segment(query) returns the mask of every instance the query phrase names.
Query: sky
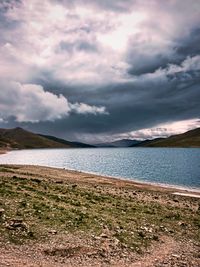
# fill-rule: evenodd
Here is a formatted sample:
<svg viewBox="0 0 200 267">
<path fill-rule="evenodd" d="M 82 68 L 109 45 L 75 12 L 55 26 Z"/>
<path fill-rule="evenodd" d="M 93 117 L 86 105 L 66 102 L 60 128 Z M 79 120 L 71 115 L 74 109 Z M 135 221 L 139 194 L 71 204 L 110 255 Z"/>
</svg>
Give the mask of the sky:
<svg viewBox="0 0 200 267">
<path fill-rule="evenodd" d="M 0 0 L 0 128 L 11 128 L 19 126 L 31 131 L 57 136 L 69 140 L 75 140 L 90 143 L 96 143 L 116 140 L 121 138 L 140 139 L 163 137 L 184 132 L 200 126 L 200 0 L 59 0 Z"/>
</svg>

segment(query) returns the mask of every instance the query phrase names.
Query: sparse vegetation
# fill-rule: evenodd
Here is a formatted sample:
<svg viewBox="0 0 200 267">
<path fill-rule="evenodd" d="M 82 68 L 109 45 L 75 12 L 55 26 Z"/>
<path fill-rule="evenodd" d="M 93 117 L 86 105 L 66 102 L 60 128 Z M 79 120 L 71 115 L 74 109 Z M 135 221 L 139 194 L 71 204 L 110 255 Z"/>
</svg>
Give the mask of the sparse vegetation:
<svg viewBox="0 0 200 267">
<path fill-rule="evenodd" d="M 198 208 L 199 203 L 198 199 L 190 199 L 179 196 L 173 196 L 164 192 L 148 191 L 142 191 L 129 185 L 122 188 L 112 187 L 108 184 L 104 183 L 81 181 L 66 179 L 60 180 L 56 177 L 46 175 L 43 177 L 32 171 L 27 172 L 22 168 L 17 169 L 6 165 L 0 167 L 0 233 L 1 239 L 4 243 L 9 242 L 17 244 L 44 242 L 49 238 L 50 233 L 61 234 L 70 233 L 76 236 L 82 231 L 87 237 L 106 238 L 118 243 L 118 245 L 136 253 L 141 253 L 154 242 L 158 242 L 163 235 L 172 237 L 177 240 L 191 240 L 198 243 L 200 240 L 200 214 Z"/>
<path fill-rule="evenodd" d="M 103 227 L 107 227 L 112 235 L 117 237 L 123 243 L 131 247 L 136 247 L 147 246 L 157 236 L 161 235 L 163 231 L 174 235 L 178 238 L 181 238 L 184 230 L 184 237 L 196 239 L 199 237 L 199 227 L 197 223 L 200 219 L 199 213 L 187 208 L 174 207 L 173 205 L 167 203 L 164 205 L 157 202 L 145 202 L 134 197 L 109 194 L 109 192 L 103 192 L 103 190 L 64 182 L 58 185 L 57 181 L 49 181 L 38 178 L 26 178 L 20 175 L 12 175 L 14 171 L 12 168 L 1 167 L 0 200 L 0 205 L 5 211 L 1 219 L 1 235 L 14 241 L 16 236 L 16 242 L 24 242 L 23 238 L 33 238 L 29 234 L 30 230 L 33 234 L 35 239 L 45 238 L 48 234 L 49 230 L 53 229 L 59 232 L 69 231 L 72 232 L 83 230 L 91 234 L 99 235 L 103 232 Z M 11 231 L 7 226 L 10 220 L 17 219 L 22 219 L 27 225 L 26 231 Z M 181 227 L 177 222 L 184 222 L 185 228 Z M 4 176 L 4 173 L 10 173 L 10 176 Z"/>
</svg>

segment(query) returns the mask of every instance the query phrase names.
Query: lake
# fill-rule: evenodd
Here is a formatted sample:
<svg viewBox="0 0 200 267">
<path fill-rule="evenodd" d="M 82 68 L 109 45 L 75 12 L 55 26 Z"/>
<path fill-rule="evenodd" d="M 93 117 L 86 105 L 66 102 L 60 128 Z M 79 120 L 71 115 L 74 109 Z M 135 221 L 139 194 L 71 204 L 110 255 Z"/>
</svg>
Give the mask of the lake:
<svg viewBox="0 0 200 267">
<path fill-rule="evenodd" d="M 12 151 L 6 154 L 0 155 L 0 164 L 28 164 L 64 168 L 110 176 L 145 182 L 155 183 L 200 189 L 200 149 L 192 148 L 96 148 L 86 149 L 82 148 L 80 149 L 41 149 Z"/>
</svg>

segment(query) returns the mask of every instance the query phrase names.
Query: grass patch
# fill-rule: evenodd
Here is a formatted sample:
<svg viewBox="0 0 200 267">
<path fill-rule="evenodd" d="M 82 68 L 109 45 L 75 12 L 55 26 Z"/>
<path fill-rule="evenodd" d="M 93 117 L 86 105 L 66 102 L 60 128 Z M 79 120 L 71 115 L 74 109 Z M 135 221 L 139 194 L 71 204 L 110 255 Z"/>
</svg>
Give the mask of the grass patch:
<svg viewBox="0 0 200 267">
<path fill-rule="evenodd" d="M 4 172 L 5 167 L 1 167 L 0 188 L 0 209 L 4 209 L 0 217 L 0 230 L 1 238 L 16 243 L 23 243 L 32 240 L 41 240 L 47 238 L 51 229 L 55 230 L 59 233 L 70 232 L 77 233 L 82 230 L 87 234 L 100 235 L 106 227 L 111 235 L 119 240 L 121 244 L 139 252 L 142 247 L 146 247 L 153 241 L 157 241 L 161 235 L 172 235 L 177 238 L 186 238 L 199 240 L 200 220 L 200 213 L 184 207 L 177 207 L 167 203 L 161 205 L 157 202 L 148 201 L 144 201 L 134 196 L 132 198 L 128 196 L 111 194 L 107 192 L 91 186 L 86 187 L 80 184 L 76 185 L 63 182 L 56 182 L 39 179 L 32 175 L 27 178 L 16 175 L 9 177 L 5 176 Z M 17 227 L 13 229 L 8 228 L 11 222 L 17 218 L 21 219 L 27 227 Z"/>
</svg>

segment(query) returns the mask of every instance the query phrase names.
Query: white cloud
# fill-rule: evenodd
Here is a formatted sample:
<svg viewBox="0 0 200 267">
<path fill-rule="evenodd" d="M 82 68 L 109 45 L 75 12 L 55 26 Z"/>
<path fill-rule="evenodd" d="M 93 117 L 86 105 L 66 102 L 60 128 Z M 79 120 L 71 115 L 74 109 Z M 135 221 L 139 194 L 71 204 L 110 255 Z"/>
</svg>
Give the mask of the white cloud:
<svg viewBox="0 0 200 267">
<path fill-rule="evenodd" d="M 71 110 L 79 114 L 93 114 L 95 115 L 100 114 L 104 114 L 108 115 L 108 113 L 105 108 L 106 107 L 100 106 L 101 107 L 91 106 L 90 105 L 83 103 L 77 103 L 73 104 L 70 104 L 70 106 Z"/>
<path fill-rule="evenodd" d="M 200 6 L 198 0 L 175 0 L 169 1 L 149 0 L 73 0 L 28 0 L 14 1 L 0 1 L 1 12 L 5 12 L 1 18 L 0 53 L 0 84 L 3 80 L 7 81 L 6 85 L 1 86 L 0 97 L 0 116 L 4 120 L 13 115 L 18 121 L 28 121 L 55 120 L 68 115 L 72 112 L 79 114 L 108 114 L 104 106 L 104 100 L 112 111 L 111 115 L 115 116 L 117 110 L 122 109 L 121 121 L 125 124 L 127 115 L 124 110 L 140 105 L 144 107 L 142 113 L 146 113 L 145 98 L 149 93 L 149 104 L 158 102 L 159 96 L 168 99 L 166 87 L 170 86 L 168 74 L 200 69 L 199 56 L 185 58 L 187 53 L 176 61 L 174 56 L 183 43 L 185 39 L 193 41 L 189 34 L 200 25 Z M 66 97 L 55 93 L 46 92 L 41 86 L 31 84 L 39 81 L 49 84 L 53 92 L 53 83 L 62 84 L 61 92 L 67 96 L 75 87 L 73 98 L 75 102 L 79 101 L 85 103 L 70 103 Z M 88 94 L 84 94 L 84 88 L 90 88 L 94 97 L 94 103 L 100 103 L 98 107 L 91 105 L 92 101 Z M 130 82 L 130 90 L 126 89 L 124 83 L 119 94 L 120 81 Z M 115 129 L 113 124 L 117 119 L 110 120 L 109 127 Z M 133 76 L 134 68 L 143 75 Z M 190 79 L 190 73 L 184 73 L 183 79 Z M 141 96 L 137 98 L 137 91 L 141 88 Z M 162 106 L 170 107 L 169 101 Z M 133 117 L 132 125 L 136 128 L 135 121 Z M 190 106 L 185 109 L 190 114 Z M 117 84 L 116 90 L 109 88 L 113 87 Z M 176 62 L 167 67 L 169 62 Z M 174 97 L 170 93 L 171 101 Z M 120 130 L 124 131 L 120 123 Z M 91 106 L 84 102 L 88 101 Z M 107 93 L 104 88 L 108 88 Z M 106 127 L 102 123 L 102 128 Z M 105 84 L 110 86 L 103 87 Z M 13 85 L 12 81 L 16 81 Z"/>
<path fill-rule="evenodd" d="M 140 86 L 148 84 L 146 83 L 148 82 L 151 87 L 157 86 L 158 83 L 165 85 L 164 87 L 163 85 L 163 89 L 165 88 L 167 83 L 168 83 L 168 75 L 172 75 L 173 78 L 176 79 L 176 74 L 180 73 L 179 78 L 179 83 L 181 80 L 181 82 L 178 87 L 184 86 L 184 81 L 188 81 L 193 79 L 190 73 L 191 70 L 192 72 L 193 77 L 197 71 L 198 72 L 199 72 L 200 68 L 200 57 L 199 55 L 192 57 L 189 56 L 178 65 L 176 64 L 170 64 L 165 68 L 160 68 L 158 69 L 154 72 L 150 73 L 146 73 L 140 76 L 135 76 L 132 80 L 135 84 Z M 162 88 L 161 86 L 160 90 L 161 92 Z M 198 73 L 197 74 L 198 77 Z"/>
<path fill-rule="evenodd" d="M 17 122 L 31 122 L 48 121 L 52 121 L 63 118 L 73 112 L 80 114 L 91 114 L 95 115 L 100 114 L 107 114 L 105 107 L 100 107 L 92 106 L 82 103 L 77 103 L 73 104 L 68 101 L 62 94 L 58 96 L 52 93 L 45 91 L 42 86 L 33 84 L 21 84 L 17 82 L 10 82 L 2 85 L 4 89 L 1 89 L 0 94 L 0 115 L 1 121 L 10 117 L 15 117 Z"/>
<path fill-rule="evenodd" d="M 104 18 L 111 12 L 103 11 L 101 13 L 94 11 L 94 7 L 90 6 L 85 9 L 83 5 L 79 6 L 74 5 L 65 7 L 49 0 L 39 1 L 21 1 L 23 3 L 15 6 L 6 13 L 7 20 L 19 22 L 18 27 L 4 33 L 5 42 L 0 49 L 1 61 L 0 75 L 9 79 L 14 78 L 23 83 L 35 78 L 44 70 L 52 74 L 52 78 L 58 79 L 68 83 L 78 84 L 81 83 L 103 83 L 122 79 L 123 74 L 112 66 L 121 66 L 123 62 L 121 57 L 121 53 L 115 53 L 111 46 L 107 46 L 105 42 L 99 42 L 97 37 L 106 33 L 116 26 L 116 18 L 113 14 L 108 21 Z M 87 49 L 82 49 L 77 45 L 81 40 L 87 45 L 94 45 L 93 53 Z M 59 49 L 61 43 L 71 46 L 71 49 Z M 20 70 L 17 78 L 16 68 Z M 98 52 L 94 53 L 96 45 Z"/>
<path fill-rule="evenodd" d="M 200 127 L 200 119 L 198 118 L 196 119 L 182 120 L 178 121 L 165 123 L 163 124 L 159 124 L 154 127 L 150 128 L 147 128 L 135 131 L 127 132 L 120 134 L 113 134 L 107 135 L 106 133 L 96 134 L 95 135 L 87 133 L 88 134 L 75 135 L 78 140 L 86 142 L 90 141 L 91 144 L 96 144 L 100 143 L 111 142 L 123 139 L 144 140 L 158 138 L 165 138 L 174 135 L 184 133 L 190 130 Z"/>
<path fill-rule="evenodd" d="M 198 54 L 197 56 L 191 57 L 188 56 L 181 64 L 182 65 L 177 65 L 173 64 L 169 65 L 170 66 L 166 69 L 166 73 L 169 74 L 173 74 L 179 72 L 184 72 L 191 71 L 200 70 L 200 57 Z"/>
<path fill-rule="evenodd" d="M 126 73 L 130 66 L 139 66 L 143 60 L 147 66 L 157 55 L 161 55 L 173 56 L 174 39 L 178 36 L 182 36 L 187 33 L 193 26 L 199 22 L 199 7 L 196 0 L 192 0 L 190 4 L 186 1 L 171 1 L 162 4 L 158 1 L 127 1 L 127 4 L 123 1 L 74 1 L 30 0 L 28 1 L 22 0 L 21 3 L 11 5 L 12 7 L 7 10 L 5 16 L 8 21 L 12 22 L 17 26 L 6 30 L 1 33 L 2 44 L 0 48 L 0 77 L 17 80 L 22 83 L 27 83 L 36 78 L 44 71 L 51 73 L 51 77 L 64 82 L 74 84 L 81 84 L 85 83 L 100 84 L 123 81 L 129 79 Z M 78 49 L 78 44 L 81 40 L 94 47 L 93 53 L 85 49 Z M 71 45 L 71 50 L 59 49 L 60 43 L 65 43 Z M 127 59 L 127 50 L 134 49 L 131 58 Z M 123 13 L 116 13 L 116 10 L 127 11 Z M 95 45 L 97 49 L 95 54 Z"/>
<path fill-rule="evenodd" d="M 163 137 L 167 137 L 173 135 L 180 134 L 196 128 L 200 127 L 200 119 L 196 118 L 196 119 L 183 120 L 179 121 L 171 122 L 157 125 L 156 127 L 143 129 L 136 131 L 134 131 L 120 135 L 120 138 L 125 138 L 136 139 L 141 140 L 158 138 Z"/>
</svg>

